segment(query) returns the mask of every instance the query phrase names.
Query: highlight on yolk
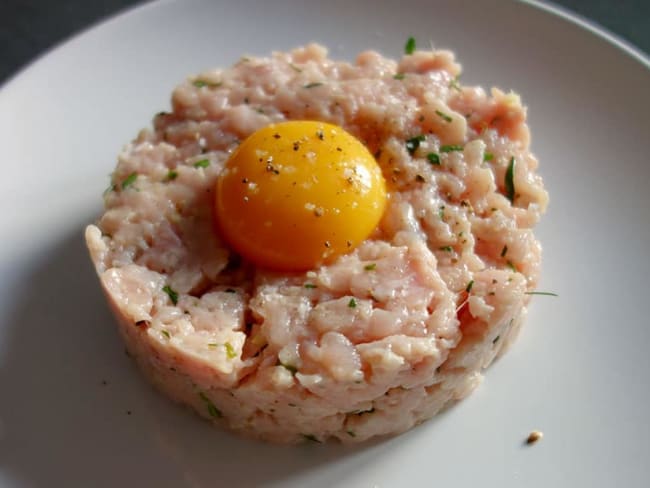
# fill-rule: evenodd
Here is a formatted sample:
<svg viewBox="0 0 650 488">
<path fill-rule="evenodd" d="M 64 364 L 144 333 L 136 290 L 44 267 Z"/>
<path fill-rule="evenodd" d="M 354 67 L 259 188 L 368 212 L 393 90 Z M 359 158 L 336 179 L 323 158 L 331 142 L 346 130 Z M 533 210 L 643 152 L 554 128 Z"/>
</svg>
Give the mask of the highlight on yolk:
<svg viewBox="0 0 650 488">
<path fill-rule="evenodd" d="M 242 256 L 258 265 L 278 270 L 295 271 L 308 270 L 351 251 L 371 234 L 379 222 L 386 206 L 386 185 L 379 166 L 368 150 L 360 141 L 340 127 L 317 121 L 291 121 L 267 126 L 250 135 L 233 153 L 217 181 L 215 206 L 217 224 L 227 242 Z"/>
</svg>

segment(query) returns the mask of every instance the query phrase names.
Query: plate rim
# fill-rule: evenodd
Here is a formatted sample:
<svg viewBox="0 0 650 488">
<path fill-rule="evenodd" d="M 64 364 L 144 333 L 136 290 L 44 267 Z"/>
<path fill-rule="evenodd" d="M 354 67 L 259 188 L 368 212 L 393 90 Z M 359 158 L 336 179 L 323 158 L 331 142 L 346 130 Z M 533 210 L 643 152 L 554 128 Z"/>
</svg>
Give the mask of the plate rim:
<svg viewBox="0 0 650 488">
<path fill-rule="evenodd" d="M 650 70 L 650 56 L 629 41 L 614 33 L 607 28 L 588 18 L 567 8 L 550 1 L 538 0 L 509 0 L 513 2 L 522 4 L 531 8 L 557 17 L 580 29 L 588 32 L 596 37 L 617 48 L 624 54 L 629 56 L 646 68 Z M 93 30 L 118 21 L 123 16 L 130 15 L 143 10 L 157 7 L 174 0 L 146 0 L 142 3 L 125 7 L 105 17 L 96 20 L 80 30 L 72 33 L 52 45 L 24 64 L 0 83 L 0 102 L 2 101 L 2 97 L 12 85 L 19 82 L 22 77 L 44 59 L 69 45 Z"/>
<path fill-rule="evenodd" d="M 646 54 L 643 50 L 632 43 L 593 20 L 588 18 L 581 14 L 559 5 L 551 1 L 533 0 L 518 0 L 519 2 L 556 16 L 594 35 L 611 44 L 630 56 L 650 70 L 650 55 Z"/>
</svg>

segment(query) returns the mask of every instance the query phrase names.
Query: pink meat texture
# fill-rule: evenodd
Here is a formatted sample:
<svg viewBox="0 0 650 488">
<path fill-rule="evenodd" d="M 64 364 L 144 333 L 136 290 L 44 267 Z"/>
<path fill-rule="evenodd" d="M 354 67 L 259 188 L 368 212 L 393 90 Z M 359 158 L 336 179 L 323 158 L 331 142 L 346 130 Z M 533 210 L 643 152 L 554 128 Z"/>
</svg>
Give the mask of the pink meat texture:
<svg viewBox="0 0 650 488">
<path fill-rule="evenodd" d="M 549 201 L 530 148 L 526 111 L 517 94 L 460 85 L 460 67 L 449 50 L 418 51 L 395 62 L 373 51 L 361 52 L 354 63 L 330 60 L 324 47 L 313 44 L 266 58 L 243 58 L 229 69 L 215 69 L 190 78 L 173 91 L 171 112 L 156 115 L 151 129 L 145 129 L 121 152 L 100 220 L 86 228 L 86 240 L 94 264 L 129 351 L 149 379 L 172 399 L 188 406 L 213 423 L 256 438 L 283 443 L 335 438 L 348 443 L 408 430 L 471 392 L 482 379 L 482 371 L 515 339 L 539 275 L 541 248 L 532 231 Z M 229 250 L 215 230 L 213 208 L 215 182 L 230 154 L 245 137 L 268 124 L 287 120 L 317 120 L 338 124 L 364 142 L 380 164 L 390 190 L 388 207 L 378 228 L 359 248 L 329 264 L 305 273 L 278 273 L 256 268 Z"/>
</svg>

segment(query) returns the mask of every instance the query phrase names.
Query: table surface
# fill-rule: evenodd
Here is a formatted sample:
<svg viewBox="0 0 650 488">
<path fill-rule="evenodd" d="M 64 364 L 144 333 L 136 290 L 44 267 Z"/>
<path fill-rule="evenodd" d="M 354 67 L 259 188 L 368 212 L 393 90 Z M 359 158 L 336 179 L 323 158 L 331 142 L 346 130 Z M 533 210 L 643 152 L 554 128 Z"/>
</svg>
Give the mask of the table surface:
<svg viewBox="0 0 650 488">
<path fill-rule="evenodd" d="M 92 24 L 119 11 L 142 2 L 138 0 L 104 0 L 100 2 L 81 0 L 1 0 L 0 4 L 0 84 L 6 80 L 49 48 L 77 33 Z M 597 24 L 646 53 L 650 52 L 650 0 L 555 0 L 555 4 L 574 12 Z"/>
</svg>

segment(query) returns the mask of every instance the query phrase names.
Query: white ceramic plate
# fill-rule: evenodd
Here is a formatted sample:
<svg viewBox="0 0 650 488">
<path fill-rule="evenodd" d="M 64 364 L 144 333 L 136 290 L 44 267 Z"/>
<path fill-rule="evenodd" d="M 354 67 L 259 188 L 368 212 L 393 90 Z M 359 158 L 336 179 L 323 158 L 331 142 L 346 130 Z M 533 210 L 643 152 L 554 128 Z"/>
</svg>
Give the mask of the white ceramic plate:
<svg viewBox="0 0 650 488">
<path fill-rule="evenodd" d="M 0 486 L 96 487 L 129 486 L 181 487 L 246 486 L 319 487 L 487 486 L 642 487 L 650 480 L 650 352 L 650 326 L 647 315 L 650 238 L 650 163 L 648 155 L 650 70 L 647 58 L 550 11 L 513 1 L 352 0 L 220 1 L 164 1 L 131 11 L 88 31 L 48 54 L 5 85 L 0 92 L 2 238 L 0 249 Z M 316 40 L 329 45 L 333 56 L 350 58 L 361 49 L 373 48 L 397 57 L 410 34 L 424 44 L 453 48 L 465 66 L 464 82 L 514 88 L 528 105 L 534 145 L 551 198 L 550 208 L 538 230 L 546 251 L 542 289 L 559 293 L 559 298 L 535 297 L 525 329 L 514 349 L 488 371 L 485 382 L 472 396 L 437 418 L 400 437 L 353 448 L 335 445 L 282 448 L 246 441 L 212 428 L 151 390 L 125 356 L 82 242 L 82 227 L 95 218 L 119 148 L 167 104 L 172 87 L 187 74 L 236 61 L 242 53 L 262 54 Z M 542 429 L 545 439 L 532 447 L 522 441 L 532 429 Z"/>
</svg>

